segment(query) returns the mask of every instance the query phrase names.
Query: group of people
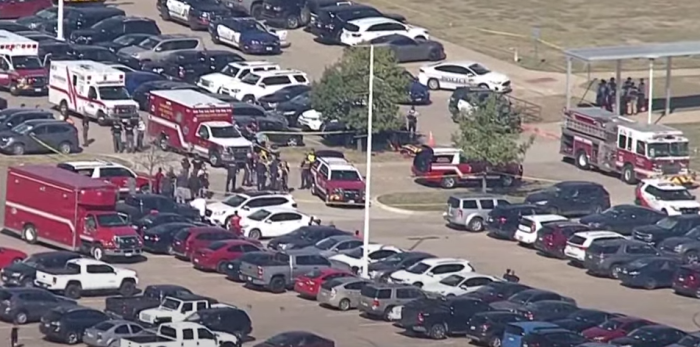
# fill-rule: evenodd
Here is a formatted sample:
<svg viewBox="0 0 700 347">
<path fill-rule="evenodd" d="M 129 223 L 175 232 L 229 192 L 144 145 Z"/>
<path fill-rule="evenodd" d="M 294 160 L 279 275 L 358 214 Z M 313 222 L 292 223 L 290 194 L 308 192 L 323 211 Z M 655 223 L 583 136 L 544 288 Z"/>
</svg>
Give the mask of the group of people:
<svg viewBox="0 0 700 347">
<path fill-rule="evenodd" d="M 209 174 L 204 163 L 200 158 L 196 157 L 190 161 L 188 158 L 183 158 L 181 165 L 181 169 L 179 173 L 175 173 L 174 169 L 170 168 L 167 173 L 164 173 L 162 168 L 159 168 L 154 178 L 154 183 L 153 192 L 159 194 L 171 197 L 180 203 L 186 203 L 198 198 L 210 198 L 209 187 Z"/>
<path fill-rule="evenodd" d="M 124 119 L 120 121 L 114 121 L 111 126 L 113 149 L 115 153 L 121 153 L 125 152 L 129 153 L 133 153 L 144 149 L 144 140 L 146 129 L 146 125 L 144 121 L 140 119 Z M 87 146 L 88 143 L 88 137 L 89 121 L 86 116 L 83 119 L 83 139 Z"/>
<path fill-rule="evenodd" d="M 286 192 L 289 191 L 288 181 L 289 177 L 289 166 L 287 162 L 281 159 L 280 154 L 265 148 L 258 152 L 254 151 L 247 154 L 245 162 L 242 166 L 236 163 L 232 163 L 226 166 L 227 174 L 225 188 L 225 193 L 231 193 L 237 190 L 236 183 L 239 172 L 242 170 L 244 174 L 243 177 L 242 186 L 249 187 L 256 187 L 258 191 L 268 190 L 282 191 Z"/>
<path fill-rule="evenodd" d="M 621 115 L 635 115 L 641 112 L 645 112 L 647 107 L 647 91 L 644 79 L 640 78 L 637 84 L 633 81 L 631 77 L 628 77 L 621 87 L 620 104 L 619 110 Z M 596 94 L 596 105 L 611 112 L 614 111 L 617 98 L 617 90 L 618 86 L 615 78 L 611 78 L 609 81 L 601 80 L 598 86 Z"/>
</svg>

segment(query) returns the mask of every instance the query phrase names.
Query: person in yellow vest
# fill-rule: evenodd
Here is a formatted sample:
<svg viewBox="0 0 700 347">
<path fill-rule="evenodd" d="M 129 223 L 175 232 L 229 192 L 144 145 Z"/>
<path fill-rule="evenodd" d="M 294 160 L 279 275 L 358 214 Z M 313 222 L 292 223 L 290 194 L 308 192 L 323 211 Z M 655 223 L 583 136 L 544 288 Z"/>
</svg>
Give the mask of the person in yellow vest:
<svg viewBox="0 0 700 347">
<path fill-rule="evenodd" d="M 314 163 L 316 158 L 315 148 L 314 150 L 313 147 L 307 155 L 307 159 L 310 163 Z"/>
</svg>

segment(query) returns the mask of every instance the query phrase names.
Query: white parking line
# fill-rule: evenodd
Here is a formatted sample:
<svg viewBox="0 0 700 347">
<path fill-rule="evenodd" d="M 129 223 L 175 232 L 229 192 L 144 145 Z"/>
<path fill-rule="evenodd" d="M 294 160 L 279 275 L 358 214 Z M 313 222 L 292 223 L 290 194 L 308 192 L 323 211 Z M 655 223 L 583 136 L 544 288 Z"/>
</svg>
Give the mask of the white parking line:
<svg viewBox="0 0 700 347">
<path fill-rule="evenodd" d="M 357 325 L 360 327 L 365 327 L 382 326 L 391 326 L 391 323 L 387 322 L 373 322 L 371 323 L 364 323 Z"/>
</svg>

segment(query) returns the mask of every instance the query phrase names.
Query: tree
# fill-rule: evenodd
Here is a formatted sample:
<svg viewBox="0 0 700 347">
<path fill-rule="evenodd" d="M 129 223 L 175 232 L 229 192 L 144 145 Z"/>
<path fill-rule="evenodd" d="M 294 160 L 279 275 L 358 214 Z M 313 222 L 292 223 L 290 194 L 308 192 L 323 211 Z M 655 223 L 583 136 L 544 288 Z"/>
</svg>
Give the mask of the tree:
<svg viewBox="0 0 700 347">
<path fill-rule="evenodd" d="M 165 166 L 170 166 L 177 161 L 176 157 L 172 153 L 161 151 L 155 146 L 152 145 L 137 154 L 134 163 L 138 169 L 145 171 L 149 176 L 149 186 L 153 188 L 153 180 L 158 168 L 163 168 L 165 172 Z"/>
<path fill-rule="evenodd" d="M 341 59 L 330 67 L 326 68 L 320 81 L 314 84 L 312 99 L 312 105 L 314 109 L 320 112 L 325 120 L 337 120 L 343 123 L 350 129 L 360 131 L 367 131 L 369 68 L 370 51 L 369 47 L 353 47 L 345 50 Z M 374 56 L 373 117 L 373 132 L 400 130 L 404 122 L 399 114 L 398 104 L 405 96 L 410 80 L 403 69 L 397 63 L 392 51 L 385 48 L 375 48 Z"/>
<path fill-rule="evenodd" d="M 452 135 L 452 141 L 455 146 L 463 151 L 466 158 L 487 163 L 487 172 L 497 171 L 497 168 L 523 162 L 526 153 L 534 141 L 534 135 L 521 140 L 519 127 L 515 129 L 513 119 L 520 118 L 511 107 L 504 108 L 503 100 L 494 95 L 492 95 L 467 112 L 460 114 L 457 118 L 459 124 L 458 131 Z M 482 182 L 482 189 L 486 190 L 486 176 L 484 175 Z"/>
</svg>

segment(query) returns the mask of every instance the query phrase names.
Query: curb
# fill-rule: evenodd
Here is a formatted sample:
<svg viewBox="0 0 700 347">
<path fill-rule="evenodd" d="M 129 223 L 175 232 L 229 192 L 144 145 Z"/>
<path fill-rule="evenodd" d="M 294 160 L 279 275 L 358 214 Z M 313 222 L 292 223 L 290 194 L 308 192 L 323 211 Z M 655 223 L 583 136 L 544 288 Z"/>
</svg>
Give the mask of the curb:
<svg viewBox="0 0 700 347">
<path fill-rule="evenodd" d="M 423 212 L 404 209 L 394 207 L 384 204 L 379 201 L 378 197 L 375 197 L 372 201 L 373 206 L 376 206 L 388 212 L 410 216 L 424 215 L 432 213 L 428 211 Z"/>
</svg>

